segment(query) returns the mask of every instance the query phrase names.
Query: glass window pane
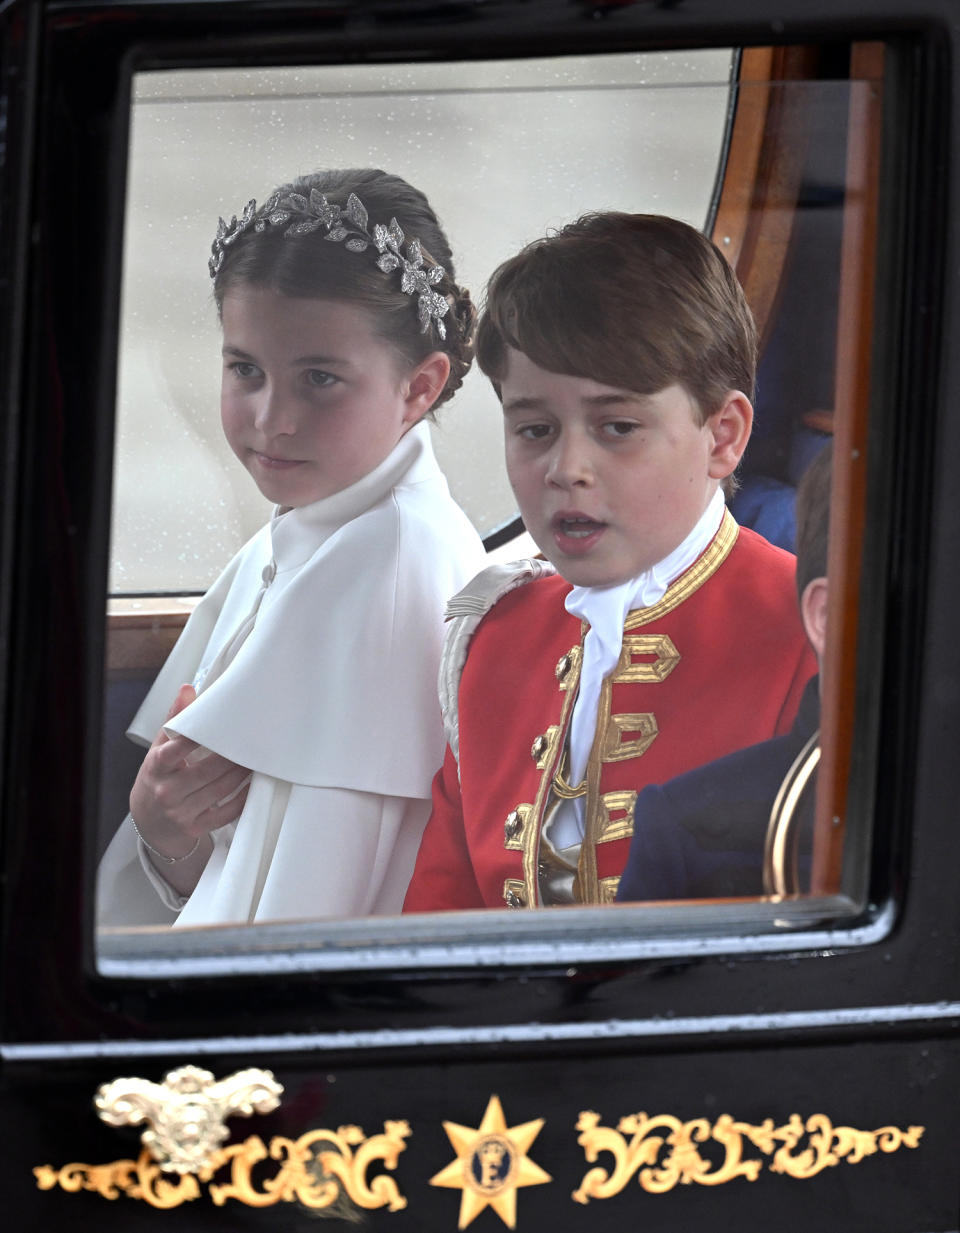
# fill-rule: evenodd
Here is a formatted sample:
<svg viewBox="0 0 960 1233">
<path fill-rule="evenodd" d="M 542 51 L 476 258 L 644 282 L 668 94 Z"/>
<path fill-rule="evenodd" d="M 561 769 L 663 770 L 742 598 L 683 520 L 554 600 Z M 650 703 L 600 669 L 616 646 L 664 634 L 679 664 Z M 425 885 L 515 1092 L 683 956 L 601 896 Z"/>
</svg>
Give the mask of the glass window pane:
<svg viewBox="0 0 960 1233">
<path fill-rule="evenodd" d="M 204 591 L 243 542 L 264 522 L 270 510 L 227 448 L 219 426 L 219 332 L 205 268 L 218 215 L 239 214 L 252 193 L 262 201 L 275 185 L 322 167 L 375 166 L 399 174 L 425 191 L 452 240 L 459 280 L 478 301 L 491 270 L 525 243 L 589 209 L 606 208 L 670 213 L 702 228 L 708 216 L 723 145 L 730 88 L 731 52 L 713 51 L 485 63 L 140 73 L 134 91 L 126 225 L 110 590 L 116 594 Z M 474 369 L 434 429 L 435 448 L 457 499 L 484 536 L 516 513 L 503 467 L 499 404 L 486 379 Z"/>
</svg>

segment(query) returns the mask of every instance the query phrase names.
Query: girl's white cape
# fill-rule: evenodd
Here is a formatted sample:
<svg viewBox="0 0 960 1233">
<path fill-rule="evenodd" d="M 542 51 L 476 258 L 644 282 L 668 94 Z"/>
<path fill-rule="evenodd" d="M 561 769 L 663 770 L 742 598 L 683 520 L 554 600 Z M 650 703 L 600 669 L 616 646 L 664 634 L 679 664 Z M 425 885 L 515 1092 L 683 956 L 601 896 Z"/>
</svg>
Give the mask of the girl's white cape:
<svg viewBox="0 0 960 1233">
<path fill-rule="evenodd" d="M 152 743 L 181 684 L 193 681 L 199 692 L 196 701 L 164 726 L 254 771 L 245 810 L 236 824 L 217 832 L 215 852 L 186 906 L 157 875 L 126 821 L 100 863 L 98 916 L 102 925 L 171 922 L 179 909 L 178 925 L 399 911 L 429 806 L 431 780 L 442 759 L 444 741 L 436 690 L 444 604 L 483 564 L 482 546 L 472 526 L 453 501 L 434 458 L 426 425 L 417 425 L 379 467 L 352 486 L 310 506 L 276 513 L 270 522 L 240 551 L 198 606 L 128 731 L 133 739 Z"/>
</svg>

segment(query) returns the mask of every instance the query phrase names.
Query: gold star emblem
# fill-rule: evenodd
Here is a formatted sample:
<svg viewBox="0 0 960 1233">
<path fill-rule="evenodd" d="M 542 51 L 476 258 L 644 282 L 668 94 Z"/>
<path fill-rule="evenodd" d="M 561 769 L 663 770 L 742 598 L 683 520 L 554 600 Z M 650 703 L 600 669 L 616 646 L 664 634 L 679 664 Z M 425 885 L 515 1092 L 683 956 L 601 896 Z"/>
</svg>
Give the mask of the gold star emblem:
<svg viewBox="0 0 960 1233">
<path fill-rule="evenodd" d="M 511 1230 L 516 1226 L 516 1192 L 519 1187 L 541 1184 L 552 1180 L 551 1176 L 525 1156 L 545 1121 L 541 1118 L 508 1129 L 498 1096 L 492 1095 L 479 1128 L 475 1129 L 450 1122 L 442 1123 L 457 1156 L 455 1160 L 429 1180 L 433 1186 L 462 1189 L 458 1229 L 465 1229 L 485 1207 L 490 1206 Z"/>
</svg>

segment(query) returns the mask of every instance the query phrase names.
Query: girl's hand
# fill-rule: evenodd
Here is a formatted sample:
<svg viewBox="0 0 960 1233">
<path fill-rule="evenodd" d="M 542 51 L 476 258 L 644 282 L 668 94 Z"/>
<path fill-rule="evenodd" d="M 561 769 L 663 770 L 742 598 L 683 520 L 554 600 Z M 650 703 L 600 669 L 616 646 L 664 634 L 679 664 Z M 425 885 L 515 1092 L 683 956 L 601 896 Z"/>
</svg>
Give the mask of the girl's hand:
<svg viewBox="0 0 960 1233">
<path fill-rule="evenodd" d="M 248 788 L 244 782 L 250 772 L 218 754 L 204 754 L 192 761 L 190 757 L 200 746 L 181 735 L 170 736 L 161 728 L 142 764 L 130 794 L 130 811 L 142 836 L 148 845 L 164 855 L 175 858 L 184 857 L 194 849 L 198 838 L 237 819 L 245 804 Z M 194 858 L 180 865 L 158 866 L 166 879 L 176 886 L 185 874 L 191 890 L 210 855 L 211 843 L 207 840 L 199 845 Z M 166 718 L 171 719 L 196 699 L 196 692 L 191 685 L 182 685 Z"/>
</svg>

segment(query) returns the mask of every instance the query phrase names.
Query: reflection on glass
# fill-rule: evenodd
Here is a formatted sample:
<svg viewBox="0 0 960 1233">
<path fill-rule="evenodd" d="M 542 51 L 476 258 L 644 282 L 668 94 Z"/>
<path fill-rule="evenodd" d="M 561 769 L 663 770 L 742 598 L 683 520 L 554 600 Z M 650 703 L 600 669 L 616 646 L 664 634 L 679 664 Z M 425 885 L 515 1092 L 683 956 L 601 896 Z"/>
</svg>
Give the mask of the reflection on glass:
<svg viewBox="0 0 960 1233">
<path fill-rule="evenodd" d="M 235 499 L 245 478 L 236 463 L 216 460 L 213 367 L 203 356 L 219 346 L 215 312 L 193 269 L 204 267 L 209 215 L 238 213 L 247 198 L 252 153 L 263 172 L 258 201 L 270 187 L 281 148 L 303 164 L 303 132 L 324 131 L 324 159 L 404 170 L 427 190 L 452 238 L 459 278 L 478 289 L 493 266 L 539 235 L 590 209 L 664 212 L 703 227 L 727 150 L 727 52 L 693 57 L 609 57 L 504 66 L 441 66 L 397 68 L 393 80 L 341 80 L 337 70 L 143 76 L 133 117 L 115 511 L 135 492 L 127 514 L 115 513 L 113 578 L 116 591 L 198 591 L 265 512 Z M 725 578 L 752 541 L 709 499 L 681 531 L 689 511 L 652 522 L 669 530 L 650 561 L 638 554 L 633 535 L 609 578 L 578 571 L 592 534 L 604 538 L 611 513 L 575 502 L 541 511 L 523 495 L 525 460 L 510 456 L 510 437 L 530 445 L 557 425 L 525 422 L 526 409 L 551 404 L 557 362 L 530 354 L 493 376 L 505 387 L 510 472 L 531 530 L 567 580 L 585 589 L 619 590 L 620 616 L 583 607 L 592 629 L 612 628 L 618 645 L 598 650 L 575 635 L 554 636 L 543 617 L 518 623 L 506 650 L 484 652 L 506 675 L 474 713 L 488 715 L 480 738 L 461 728 L 461 782 L 485 780 L 470 807 L 487 830 L 474 849 L 490 853 L 465 864 L 441 822 L 428 831 L 409 907 L 423 910 L 568 902 L 602 904 L 619 898 L 711 898 L 758 894 L 763 846 L 752 846 L 747 879 L 644 883 L 654 870 L 640 843 L 627 859 L 640 790 L 763 737 L 788 733 L 814 662 L 800 630 L 792 578 L 765 619 L 754 591 L 759 568 L 745 569 L 737 604 L 717 615 L 698 611 L 719 587 L 685 587 L 697 560 L 718 557 L 711 573 Z M 832 427 L 838 267 L 847 216 L 845 168 L 849 83 L 800 82 L 773 86 L 740 86 L 738 113 L 752 89 L 766 94 L 765 133 L 788 112 L 804 135 L 794 179 L 779 200 L 751 182 L 722 186 L 715 239 L 737 257 L 752 301 L 761 269 L 776 283 L 763 311 L 757 420 L 732 509 L 740 523 L 792 548 L 794 486 Z M 500 406 L 485 379 L 475 371 L 433 434 L 454 494 L 483 533 L 516 509 L 501 464 Z M 144 656 L 134 649 L 108 680 L 108 710 L 119 728 L 163 656 L 165 645 Z M 186 485 L 218 504 L 181 515 L 168 492 L 184 446 L 170 444 L 170 423 L 184 424 L 208 461 Z M 167 520 L 162 534 L 144 531 L 138 508 L 154 499 L 132 467 L 137 444 L 156 464 L 157 450 L 172 451 L 157 508 Z M 648 397 L 604 420 L 603 433 L 618 439 L 648 433 L 679 409 Z M 104 839 L 113 833 L 132 774 L 105 748 Z M 639 316 L 594 325 L 628 364 Z M 608 723 L 596 746 L 592 717 L 577 719 L 573 706 L 579 674 Z M 660 595 L 637 594 L 638 575 L 677 552 Z M 717 720 L 737 697 L 757 731 L 744 734 Z M 696 842 L 709 867 L 725 823 L 703 802 L 715 846 Z M 197 253 L 194 262 L 164 263 L 152 241 Z M 232 525 L 229 541 L 200 542 L 199 524 Z M 550 610 L 565 613 L 556 578 L 527 588 L 553 597 Z M 728 200 L 739 192 L 747 224 L 734 235 Z M 615 366 L 598 369 L 613 389 L 637 389 Z M 174 568 L 151 550 L 159 538 L 176 547 Z M 137 618 L 128 613 L 113 623 L 116 647 Z M 749 685 L 766 637 L 768 668 Z M 519 675 L 531 714 L 522 721 L 516 685 Z M 778 245 L 770 245 L 769 219 L 783 218 Z M 769 686 L 774 671 L 786 680 L 777 703 Z M 699 449 L 705 439 L 686 405 L 687 420 Z M 703 84 L 678 88 L 678 67 Z M 661 850 L 653 862 L 662 875 L 672 857 Z M 717 646 L 700 637 L 704 625 L 717 629 Z M 542 675 L 552 696 L 537 708 Z M 133 421 L 134 408 L 151 408 L 146 423 Z M 744 604 L 758 625 L 747 635 Z M 766 697 L 743 704 L 744 688 Z M 560 740 L 573 715 L 573 742 Z M 590 784 L 591 750 L 600 769 Z M 544 139 L 562 130 L 564 144 Z M 164 184 L 178 184 L 173 203 Z"/>
</svg>

